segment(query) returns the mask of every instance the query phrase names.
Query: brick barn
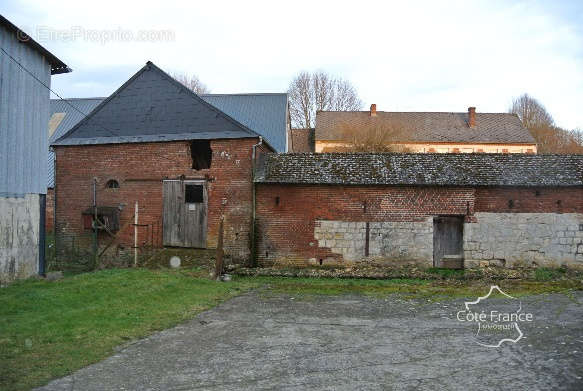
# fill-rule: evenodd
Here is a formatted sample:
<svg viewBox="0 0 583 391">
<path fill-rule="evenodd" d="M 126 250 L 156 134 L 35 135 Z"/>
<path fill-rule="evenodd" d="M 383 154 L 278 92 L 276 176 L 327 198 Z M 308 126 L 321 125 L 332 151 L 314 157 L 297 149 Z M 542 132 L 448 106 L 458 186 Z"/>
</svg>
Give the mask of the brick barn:
<svg viewBox="0 0 583 391">
<path fill-rule="evenodd" d="M 473 154 L 404 154 L 307 153 L 303 154 L 267 154 L 259 166 L 255 181 L 257 186 L 257 254 L 259 263 L 264 265 L 287 264 L 306 265 L 356 261 L 366 258 L 384 259 L 390 262 L 413 262 L 426 266 L 478 265 L 492 264 L 509 267 L 520 265 L 583 265 L 583 155 Z"/>
<path fill-rule="evenodd" d="M 90 233 L 93 216 L 93 195 L 95 190 L 98 219 L 108 227 L 99 233 L 100 244 L 109 236 L 107 230 L 117 234 L 119 246 L 133 246 L 134 235 L 133 224 L 135 201 L 139 206 L 139 245 L 211 248 L 216 246 L 219 220 L 223 215 L 225 219 L 225 252 L 235 260 L 249 260 L 253 188 L 253 156 L 275 151 L 285 151 L 287 135 L 285 129 L 287 102 L 285 95 L 282 115 L 282 131 L 277 133 L 270 129 L 251 129 L 190 91 L 149 61 L 143 68 L 95 108 L 91 113 L 52 144 L 56 158 L 55 194 L 56 236 L 61 250 Z"/>
</svg>

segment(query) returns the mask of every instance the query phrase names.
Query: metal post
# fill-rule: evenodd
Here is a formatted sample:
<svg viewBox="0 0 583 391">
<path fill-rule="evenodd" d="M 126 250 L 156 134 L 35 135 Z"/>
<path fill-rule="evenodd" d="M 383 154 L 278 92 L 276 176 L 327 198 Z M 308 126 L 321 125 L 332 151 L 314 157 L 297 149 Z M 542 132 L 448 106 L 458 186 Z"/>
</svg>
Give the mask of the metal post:
<svg viewBox="0 0 583 391">
<path fill-rule="evenodd" d="M 138 201 L 136 201 L 135 204 L 134 228 L 134 266 L 137 266 L 138 256 L 138 205 Z"/>
<path fill-rule="evenodd" d="M 217 245 L 216 258 L 214 278 L 219 281 L 223 271 L 223 247 L 224 225 L 224 216 L 221 216 L 219 224 L 218 244 Z"/>
<path fill-rule="evenodd" d="M 93 177 L 93 209 L 94 213 L 93 230 L 93 266 L 94 270 L 97 266 L 98 260 L 98 238 L 97 223 L 98 219 L 97 212 L 97 204 L 96 200 L 97 194 L 96 195 L 97 179 Z"/>
</svg>

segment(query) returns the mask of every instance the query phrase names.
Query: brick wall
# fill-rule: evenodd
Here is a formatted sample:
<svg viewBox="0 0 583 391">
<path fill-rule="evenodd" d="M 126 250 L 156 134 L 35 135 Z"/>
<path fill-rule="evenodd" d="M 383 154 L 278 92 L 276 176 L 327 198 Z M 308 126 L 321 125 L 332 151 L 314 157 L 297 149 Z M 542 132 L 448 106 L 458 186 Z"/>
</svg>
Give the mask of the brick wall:
<svg viewBox="0 0 583 391">
<path fill-rule="evenodd" d="M 582 262 L 583 233 L 576 233 L 583 225 L 583 188 L 550 189 L 546 188 L 465 188 L 301 185 L 259 184 L 257 202 L 258 246 L 258 260 L 260 264 L 281 264 L 290 263 L 302 265 L 308 263 L 354 261 L 365 257 L 365 224 L 369 221 L 369 257 L 381 256 L 395 260 L 402 258 L 409 259 L 428 265 L 432 265 L 433 237 L 432 217 L 438 215 L 465 215 L 464 242 L 466 258 L 476 261 L 507 258 L 506 266 L 512 266 L 534 254 L 539 264 L 547 264 L 553 259 L 559 263 Z M 503 241 L 491 221 L 496 222 L 517 239 Z M 496 246 L 505 242 L 504 251 L 494 251 Z M 561 234 L 573 239 L 561 239 Z M 520 242 L 517 238 L 527 238 Z"/>
<path fill-rule="evenodd" d="M 330 246 L 321 246 L 321 242 L 314 237 L 316 226 L 321 221 L 364 222 L 408 222 L 417 223 L 423 231 L 429 216 L 443 214 L 462 215 L 473 214 L 474 202 L 474 189 L 468 188 L 405 187 L 369 186 L 334 186 L 318 185 L 314 186 L 292 185 L 259 184 L 257 202 L 258 248 L 258 260 L 260 264 L 283 263 L 303 264 L 321 260 L 342 259 L 342 255 L 332 251 Z"/>
<path fill-rule="evenodd" d="M 577 188 L 477 188 L 476 195 L 475 208 L 477 212 L 512 213 L 583 213 L 583 189 Z"/>
<path fill-rule="evenodd" d="M 122 206 L 120 227 L 132 219 L 135 201 L 139 202 L 139 224 L 149 224 L 150 228 L 140 227 L 140 244 L 151 244 L 162 247 L 163 179 L 176 179 L 183 176 L 187 179 L 208 178 L 208 224 L 207 247 L 217 247 L 218 222 L 221 215 L 225 215 L 225 252 L 236 260 L 246 260 L 249 255 L 249 234 L 251 223 L 251 204 L 252 196 L 251 173 L 251 148 L 258 140 L 254 138 L 211 140 L 212 160 L 211 169 L 193 170 L 189 141 L 153 143 L 118 144 L 56 147 L 57 184 L 57 231 L 63 247 L 74 238 L 89 237 L 88 231 L 83 228 L 82 211 L 92 206 L 92 179 L 97 177 L 97 204 L 103 206 Z M 121 245 L 133 246 L 133 227 L 129 225 L 119 234 Z M 106 182 L 111 179 L 118 181 L 120 186 L 116 189 L 106 188 Z M 101 244 L 107 239 L 106 233 L 100 233 Z M 269 152 L 267 147 L 259 147 L 259 153 Z"/>
</svg>

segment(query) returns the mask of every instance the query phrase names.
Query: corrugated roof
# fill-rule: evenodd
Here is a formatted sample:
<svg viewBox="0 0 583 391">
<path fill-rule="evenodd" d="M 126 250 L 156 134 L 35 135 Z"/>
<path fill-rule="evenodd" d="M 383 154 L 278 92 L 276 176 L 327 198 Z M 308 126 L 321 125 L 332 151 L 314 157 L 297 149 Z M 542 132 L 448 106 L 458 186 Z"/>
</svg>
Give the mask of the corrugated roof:
<svg viewBox="0 0 583 391">
<path fill-rule="evenodd" d="M 200 95 L 201 98 L 224 112 L 250 129 L 263 136 L 277 152 L 286 152 L 287 116 L 287 105 L 288 99 L 286 93 L 253 93 L 251 94 L 206 94 Z"/>
<path fill-rule="evenodd" d="M 200 139 L 241 138 L 256 137 L 260 135 L 205 101 L 149 61 L 144 67 L 97 107 L 89 115 L 51 145 L 78 145 L 166 141 Z M 266 138 L 266 143 L 270 144 L 270 140 Z"/>
<path fill-rule="evenodd" d="M 515 114 L 501 113 L 476 113 L 476 125 L 472 129 L 468 125 L 468 113 L 426 112 L 387 112 L 377 111 L 377 116 L 371 116 L 369 111 L 345 112 L 322 111 L 317 113 L 316 120 L 316 140 L 343 140 L 343 132 L 350 128 L 355 130 L 380 127 L 395 130 L 392 140 L 403 142 L 452 142 L 475 143 L 521 143 L 534 144 L 537 143 Z"/>
<path fill-rule="evenodd" d="M 66 101 L 59 99 L 50 99 L 50 105 L 49 120 L 58 114 L 63 113 L 62 119 L 58 124 L 53 133 L 49 139 L 49 145 L 62 136 L 79 122 L 106 98 L 73 98 Z M 48 162 L 48 188 L 54 188 L 54 152 L 49 149 Z M 70 106 L 73 105 L 77 110 Z"/>
<path fill-rule="evenodd" d="M 401 185 L 442 186 L 539 186 L 544 187 L 583 186 L 583 155 L 539 155 L 517 154 L 414 154 L 368 153 L 325 153 L 319 154 L 306 153 L 302 154 L 266 154 L 259 166 L 255 182 L 268 183 L 361 185 Z"/>
<path fill-rule="evenodd" d="M 56 74 L 67 73 L 73 71 L 68 66 L 45 48 L 34 40 L 27 34 L 0 14 L 0 26 L 2 26 L 13 33 L 23 45 L 27 45 L 32 48 L 45 57 L 48 62 L 51 66 L 51 74 Z"/>
</svg>

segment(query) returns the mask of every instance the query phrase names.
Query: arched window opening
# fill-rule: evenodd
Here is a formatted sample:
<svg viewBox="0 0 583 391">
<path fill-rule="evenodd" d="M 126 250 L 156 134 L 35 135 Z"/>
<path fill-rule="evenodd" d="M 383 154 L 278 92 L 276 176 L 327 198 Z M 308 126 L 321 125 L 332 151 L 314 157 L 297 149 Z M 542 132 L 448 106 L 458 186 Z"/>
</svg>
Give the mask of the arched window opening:
<svg viewBox="0 0 583 391">
<path fill-rule="evenodd" d="M 114 179 L 109 179 L 106 184 L 106 188 L 112 189 L 116 189 L 120 187 L 118 181 Z"/>
</svg>

